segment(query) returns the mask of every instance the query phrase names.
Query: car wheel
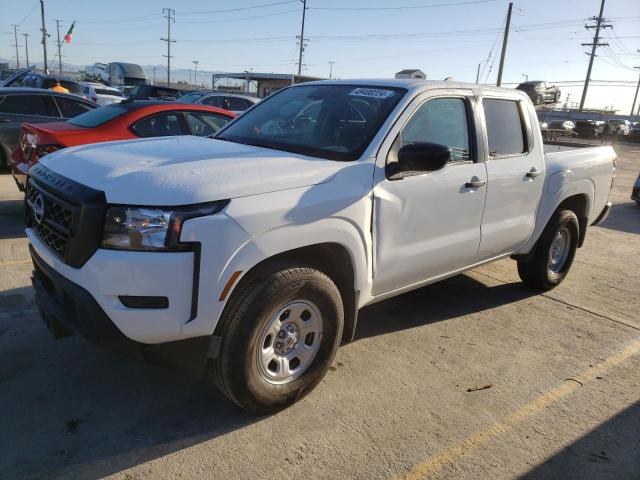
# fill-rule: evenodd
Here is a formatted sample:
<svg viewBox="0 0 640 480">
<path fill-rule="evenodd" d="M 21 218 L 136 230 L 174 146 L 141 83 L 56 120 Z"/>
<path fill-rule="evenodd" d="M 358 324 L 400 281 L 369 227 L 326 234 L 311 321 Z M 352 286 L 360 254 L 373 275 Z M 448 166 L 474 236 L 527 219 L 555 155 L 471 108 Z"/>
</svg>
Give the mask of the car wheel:
<svg viewBox="0 0 640 480">
<path fill-rule="evenodd" d="M 556 103 L 560 101 L 561 96 L 561 92 L 556 92 L 554 99 L 555 104 Z"/>
<path fill-rule="evenodd" d="M 334 282 L 322 272 L 306 266 L 285 264 L 262 273 L 243 283 L 240 290 L 230 299 L 221 318 L 218 334 L 223 338 L 218 359 L 209 362 L 208 377 L 230 399 L 242 408 L 255 413 L 270 413 L 286 407 L 302 398 L 322 380 L 333 360 L 342 335 L 344 313 L 341 296 Z"/>
<path fill-rule="evenodd" d="M 535 98 L 534 103 L 536 104 L 534 105 L 539 105 L 543 103 L 543 99 L 542 95 L 538 94 Z"/>
<path fill-rule="evenodd" d="M 518 272 L 521 279 L 527 287 L 542 290 L 550 290 L 562 282 L 571 268 L 577 247 L 579 232 L 579 225 L 577 217 L 573 211 L 567 210 L 556 211 L 547 225 L 535 247 L 532 262 L 518 261 Z"/>
</svg>

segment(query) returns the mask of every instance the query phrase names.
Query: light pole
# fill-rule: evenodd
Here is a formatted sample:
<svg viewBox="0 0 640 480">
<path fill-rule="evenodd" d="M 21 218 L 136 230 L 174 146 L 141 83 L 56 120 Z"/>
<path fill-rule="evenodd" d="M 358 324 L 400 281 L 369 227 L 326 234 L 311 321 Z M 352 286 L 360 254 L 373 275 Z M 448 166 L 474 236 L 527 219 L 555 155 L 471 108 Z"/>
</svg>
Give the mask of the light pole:
<svg viewBox="0 0 640 480">
<path fill-rule="evenodd" d="M 333 66 L 335 62 L 336 61 L 330 61 L 328 62 L 330 66 L 329 79 L 332 79 L 332 74 Z"/>
<path fill-rule="evenodd" d="M 198 61 L 196 60 L 194 60 L 193 63 L 195 65 L 194 72 L 194 85 L 197 85 L 197 71 Z"/>
<path fill-rule="evenodd" d="M 528 75 L 526 74 L 522 74 L 523 77 L 525 77 L 525 82 L 528 82 Z"/>
</svg>

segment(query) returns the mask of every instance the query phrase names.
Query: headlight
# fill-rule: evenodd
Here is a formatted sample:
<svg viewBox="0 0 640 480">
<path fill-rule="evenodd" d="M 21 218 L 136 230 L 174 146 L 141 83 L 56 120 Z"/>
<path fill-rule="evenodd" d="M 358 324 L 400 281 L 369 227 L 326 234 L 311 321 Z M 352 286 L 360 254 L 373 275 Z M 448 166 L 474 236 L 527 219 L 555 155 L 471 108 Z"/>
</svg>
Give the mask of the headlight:
<svg viewBox="0 0 640 480">
<path fill-rule="evenodd" d="M 182 225 L 188 219 L 215 214 L 225 207 L 228 201 L 216 202 L 169 209 L 149 207 L 115 206 L 108 208 L 103 232 L 102 247 L 110 249 L 145 251 L 182 251 L 190 249 L 190 245 L 179 241 Z"/>
</svg>

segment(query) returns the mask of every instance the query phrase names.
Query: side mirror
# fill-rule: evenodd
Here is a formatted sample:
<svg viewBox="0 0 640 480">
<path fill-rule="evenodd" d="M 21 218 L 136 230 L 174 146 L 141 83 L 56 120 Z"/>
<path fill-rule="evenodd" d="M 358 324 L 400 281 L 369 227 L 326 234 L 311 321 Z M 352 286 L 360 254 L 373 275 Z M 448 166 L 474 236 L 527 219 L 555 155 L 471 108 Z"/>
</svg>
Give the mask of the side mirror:
<svg viewBox="0 0 640 480">
<path fill-rule="evenodd" d="M 451 157 L 452 152 L 450 147 L 441 144 L 426 142 L 415 142 L 404 146 L 399 150 L 397 166 L 395 168 L 394 176 L 407 172 L 429 172 L 438 170 L 444 167 Z"/>
</svg>

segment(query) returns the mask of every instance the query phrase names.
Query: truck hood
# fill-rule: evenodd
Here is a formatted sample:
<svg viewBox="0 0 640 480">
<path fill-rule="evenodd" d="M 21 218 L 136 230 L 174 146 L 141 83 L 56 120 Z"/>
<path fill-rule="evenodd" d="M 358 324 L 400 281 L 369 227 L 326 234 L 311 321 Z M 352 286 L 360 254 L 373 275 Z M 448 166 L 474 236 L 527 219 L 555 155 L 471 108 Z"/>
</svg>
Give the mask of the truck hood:
<svg viewBox="0 0 640 480">
<path fill-rule="evenodd" d="M 68 178 L 92 188 L 104 191 L 108 202 L 112 203 L 157 206 L 166 205 L 174 206 L 228 199 L 318 184 L 328 181 L 343 167 L 344 163 L 263 148 L 192 136 L 182 136 L 102 143 L 68 148 L 48 155 L 40 161 L 44 166 Z"/>
</svg>

